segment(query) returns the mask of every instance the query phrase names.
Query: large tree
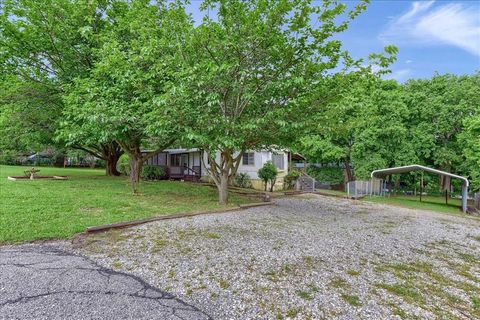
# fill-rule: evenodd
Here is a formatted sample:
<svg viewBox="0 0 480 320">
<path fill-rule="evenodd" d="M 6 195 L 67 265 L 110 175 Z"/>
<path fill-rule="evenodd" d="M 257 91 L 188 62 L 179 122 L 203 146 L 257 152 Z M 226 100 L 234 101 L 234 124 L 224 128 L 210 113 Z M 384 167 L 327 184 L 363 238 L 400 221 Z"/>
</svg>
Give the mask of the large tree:
<svg viewBox="0 0 480 320">
<path fill-rule="evenodd" d="M 322 110 L 309 119 L 307 129 L 299 140 L 299 151 L 308 158 L 310 162 L 329 164 L 339 164 L 345 168 L 347 182 L 355 180 L 357 174 L 361 177 L 365 177 L 374 168 L 382 167 L 399 163 L 400 157 L 412 153 L 399 152 L 400 148 L 408 149 L 404 146 L 406 130 L 401 116 L 406 110 L 401 98 L 401 88 L 395 81 L 381 81 L 380 74 L 372 73 L 369 67 L 350 74 L 336 77 L 331 91 L 337 91 L 334 99 L 325 104 Z M 385 63 L 385 67 L 395 58 L 396 48 L 388 48 L 386 53 L 391 54 Z"/>
<path fill-rule="evenodd" d="M 101 36 L 102 46 L 95 54 L 96 62 L 87 76 L 78 78 L 65 99 L 68 117 L 83 125 L 79 131 L 94 129 L 99 135 L 105 138 L 112 137 L 122 148 L 128 156 L 131 168 L 130 177 L 134 191 L 136 193 L 143 164 L 148 159 L 172 144 L 178 137 L 182 119 L 174 108 L 164 103 L 163 95 L 169 82 L 171 82 L 176 64 L 173 58 L 174 50 L 181 40 L 182 34 L 188 30 L 190 23 L 183 7 L 176 4 L 152 3 L 147 0 L 130 2 L 119 2 L 105 13 L 106 17 L 113 22 L 111 28 Z M 142 148 L 154 149 L 144 153 Z M 154 116 L 149 115 L 155 108 L 156 112 Z"/>
<path fill-rule="evenodd" d="M 332 80 L 332 84 L 329 89 L 332 92 L 336 91 L 333 99 L 326 102 L 321 111 L 316 113 L 308 119 L 308 125 L 304 133 L 300 136 L 297 145 L 298 151 L 302 153 L 310 162 L 329 164 L 336 163 L 344 167 L 346 172 L 346 177 L 348 181 L 356 180 L 352 167 L 352 150 L 357 140 L 357 128 L 362 124 L 362 117 L 360 116 L 364 111 L 366 96 L 373 82 L 377 80 L 375 75 L 368 74 L 364 75 L 355 72 L 347 75 L 340 75 Z"/>
<path fill-rule="evenodd" d="M 374 83 L 363 96 L 362 102 L 363 106 L 359 119 L 360 121 L 356 128 L 356 132 L 355 136 L 356 142 L 352 149 L 352 162 L 358 177 L 365 179 L 370 177 L 371 171 L 380 168 L 392 167 L 406 165 L 413 163 L 417 163 L 419 159 L 411 142 L 409 122 L 410 112 L 403 100 L 404 93 L 401 86 L 395 80 L 385 80 Z"/>
<path fill-rule="evenodd" d="M 9 93 L 15 100 L 9 100 L 8 109 L 24 122 L 33 115 L 48 117 L 48 121 L 38 121 L 38 125 L 31 125 L 18 137 L 27 142 L 39 134 L 31 131 L 39 125 L 43 126 L 43 137 L 49 137 L 48 141 L 44 139 L 45 144 L 58 144 L 63 140 L 54 140 L 55 132 L 59 127 L 59 123 L 66 121 L 62 115 L 63 107 L 62 97 L 74 79 L 87 75 L 95 62 L 94 52 L 100 45 L 99 36 L 109 24 L 103 13 L 117 1 L 95 0 L 90 1 L 74 0 L 50 0 L 46 1 L 24 0 L 7 0 L 2 2 L 0 17 L 0 71 L 4 74 L 11 74 L 19 85 L 13 86 Z M 90 139 L 87 146 L 79 141 L 69 144 L 73 147 L 78 147 L 108 161 L 107 173 L 116 175 L 116 172 L 108 169 L 116 166 L 110 162 L 118 158 L 119 153 L 112 157 L 109 153 L 117 151 L 118 148 L 109 148 L 116 142 L 103 140 L 95 141 Z M 71 131 L 73 126 L 63 125 L 62 129 L 64 137 L 75 136 L 75 132 Z M 2 123 L 4 132 L 13 130 L 11 124 Z M 91 145 L 101 152 L 92 151 Z"/>
<path fill-rule="evenodd" d="M 463 152 L 464 145 L 460 142 L 459 137 L 464 127 L 465 120 L 479 114 L 480 96 L 478 89 L 480 85 L 480 72 L 473 75 L 458 76 L 449 74 L 443 75 L 435 75 L 432 79 L 418 80 L 410 80 L 404 86 L 406 94 L 406 104 L 411 115 L 408 120 L 411 136 L 411 141 L 419 157 L 423 163 L 451 172 L 461 172 L 465 159 Z M 448 189 L 450 181 L 447 177 L 440 181 L 443 190 Z"/>
<path fill-rule="evenodd" d="M 220 204 L 228 202 L 228 183 L 235 174 L 245 151 L 286 146 L 292 141 L 298 129 L 309 115 L 319 106 L 324 96 L 311 94 L 313 88 L 320 86 L 346 55 L 341 46 L 341 42 L 334 39 L 334 35 L 345 30 L 350 22 L 364 9 L 366 1 L 362 1 L 351 11 L 347 11 L 346 5 L 326 0 L 317 5 L 308 0 L 293 1 L 281 0 L 241 0 L 221 1 L 207 0 L 201 5 L 205 12 L 214 13 L 214 18 L 205 15 L 202 23 L 189 34 L 178 52 L 178 58 L 182 63 L 177 75 L 176 80 L 169 93 L 169 103 L 174 105 L 182 112 L 186 131 L 186 141 L 203 149 L 209 156 L 208 172 L 218 188 Z"/>
<path fill-rule="evenodd" d="M 463 154 L 466 160 L 463 165 L 463 172 L 469 176 L 472 183 L 471 187 L 473 191 L 480 191 L 480 112 L 475 116 L 465 119 L 463 132 L 460 135 L 460 139 L 459 139 L 463 149 Z"/>
<path fill-rule="evenodd" d="M 476 118 L 479 112 L 480 96 L 477 89 L 480 85 L 478 73 L 470 76 L 436 75 L 431 79 L 419 80 L 411 80 L 403 85 L 391 80 L 382 80 L 377 77 L 357 77 L 347 85 L 339 83 L 344 89 L 340 90 L 339 98 L 327 104 L 323 112 L 312 118 L 313 125 L 307 135 L 301 138 L 302 152 L 312 160 L 330 163 L 334 162 L 351 163 L 355 171 L 355 176 L 362 179 L 369 178 L 371 171 L 375 169 L 417 163 L 469 176 L 475 179 L 476 174 Z M 441 179 L 440 184 L 444 190 L 449 188 L 449 180 Z M 349 181 L 355 177 L 350 172 Z"/>
<path fill-rule="evenodd" d="M 54 141 L 54 135 L 57 128 L 57 123 L 52 119 L 58 119 L 61 112 L 61 103 L 56 95 L 51 95 L 49 88 L 35 83 L 26 82 L 16 76 L 7 74 L 0 77 L 0 151 L 26 152 L 44 149 L 48 146 L 52 145 Z M 47 97 L 53 98 L 55 100 L 48 100 Z"/>
</svg>

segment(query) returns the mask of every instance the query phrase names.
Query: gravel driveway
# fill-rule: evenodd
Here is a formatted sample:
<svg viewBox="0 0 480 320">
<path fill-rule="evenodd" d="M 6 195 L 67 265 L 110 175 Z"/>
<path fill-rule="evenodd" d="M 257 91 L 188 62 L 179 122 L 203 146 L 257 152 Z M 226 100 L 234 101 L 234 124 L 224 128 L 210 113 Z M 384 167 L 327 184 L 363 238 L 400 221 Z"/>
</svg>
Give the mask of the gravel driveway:
<svg viewBox="0 0 480 320">
<path fill-rule="evenodd" d="M 197 307 L 217 319 L 347 319 L 448 318 L 471 319 L 480 317 L 480 220 L 327 197 L 310 195 L 275 200 L 275 205 L 235 212 L 156 222 L 133 228 L 90 236 L 79 250 L 104 266 L 133 274 Z"/>
<path fill-rule="evenodd" d="M 137 277 L 118 272 L 99 266 L 87 259 L 61 250 L 55 245 L 24 245 L 12 247 L 0 247 L 0 319 L 172 319 L 210 319 L 206 314 L 174 297 L 151 286 Z"/>
</svg>

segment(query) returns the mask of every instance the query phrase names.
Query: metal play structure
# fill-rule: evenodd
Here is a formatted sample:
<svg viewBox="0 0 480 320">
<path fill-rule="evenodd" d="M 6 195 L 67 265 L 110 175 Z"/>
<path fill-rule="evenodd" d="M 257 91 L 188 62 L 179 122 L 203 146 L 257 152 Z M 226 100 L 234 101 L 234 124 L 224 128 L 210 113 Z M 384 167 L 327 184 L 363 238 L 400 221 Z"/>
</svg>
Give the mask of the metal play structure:
<svg viewBox="0 0 480 320">
<path fill-rule="evenodd" d="M 372 179 L 381 179 L 387 177 L 388 175 L 406 173 L 416 171 L 421 171 L 433 173 L 442 176 L 446 176 L 451 178 L 458 179 L 462 181 L 462 210 L 464 213 L 467 212 L 467 208 L 468 192 L 469 182 L 467 178 L 447 172 L 435 169 L 420 165 L 410 165 L 406 166 L 396 167 L 377 170 L 372 171 L 371 175 Z M 423 192 L 421 190 L 420 194 Z"/>
</svg>

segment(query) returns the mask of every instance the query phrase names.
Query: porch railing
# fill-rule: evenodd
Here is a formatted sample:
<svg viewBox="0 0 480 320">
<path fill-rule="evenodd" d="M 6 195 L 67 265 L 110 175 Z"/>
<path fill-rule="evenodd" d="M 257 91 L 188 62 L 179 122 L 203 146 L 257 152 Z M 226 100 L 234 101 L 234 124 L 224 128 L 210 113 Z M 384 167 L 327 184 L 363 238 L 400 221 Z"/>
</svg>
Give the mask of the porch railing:
<svg viewBox="0 0 480 320">
<path fill-rule="evenodd" d="M 304 172 L 302 170 L 300 177 L 297 179 L 296 188 L 298 190 L 306 192 L 314 192 L 315 190 L 315 179 Z"/>
<path fill-rule="evenodd" d="M 190 179 L 191 177 L 191 180 L 197 179 L 197 180 L 201 177 L 200 170 L 200 166 L 193 166 L 192 168 L 185 166 L 170 166 L 168 171 L 168 175 L 170 178 L 185 179 Z"/>
</svg>

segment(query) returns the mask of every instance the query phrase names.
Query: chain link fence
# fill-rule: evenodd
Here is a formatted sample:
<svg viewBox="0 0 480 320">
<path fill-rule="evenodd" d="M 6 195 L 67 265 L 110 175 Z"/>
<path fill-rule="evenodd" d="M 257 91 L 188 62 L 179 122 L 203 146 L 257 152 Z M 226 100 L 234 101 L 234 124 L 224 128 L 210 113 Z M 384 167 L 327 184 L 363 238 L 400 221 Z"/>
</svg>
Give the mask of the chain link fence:
<svg viewBox="0 0 480 320">
<path fill-rule="evenodd" d="M 359 198 L 363 197 L 367 195 L 372 196 L 374 195 L 383 196 L 385 195 L 387 189 L 385 181 L 380 179 L 373 179 L 369 181 L 360 181 L 362 180 L 351 181 L 347 183 L 346 188 L 347 194 L 349 198 Z"/>
</svg>

